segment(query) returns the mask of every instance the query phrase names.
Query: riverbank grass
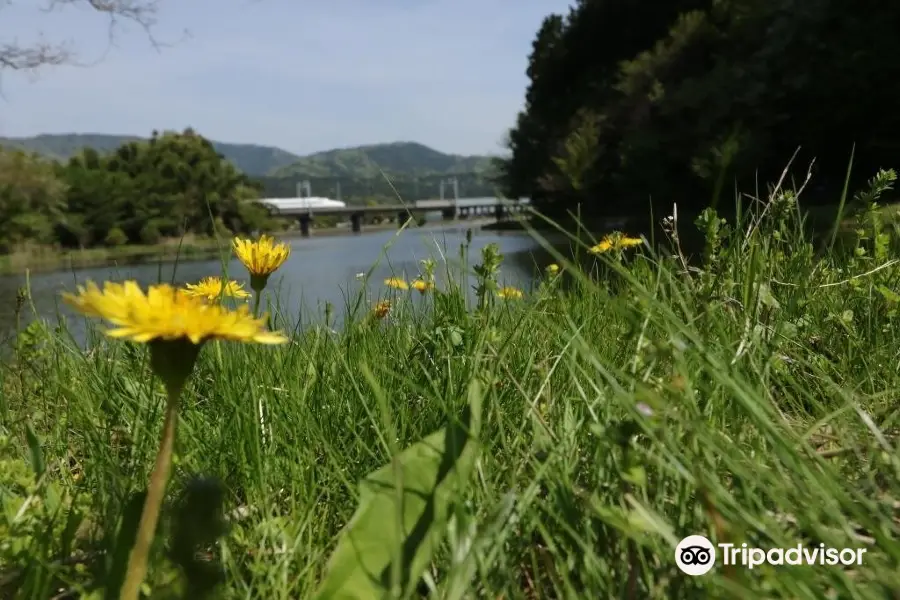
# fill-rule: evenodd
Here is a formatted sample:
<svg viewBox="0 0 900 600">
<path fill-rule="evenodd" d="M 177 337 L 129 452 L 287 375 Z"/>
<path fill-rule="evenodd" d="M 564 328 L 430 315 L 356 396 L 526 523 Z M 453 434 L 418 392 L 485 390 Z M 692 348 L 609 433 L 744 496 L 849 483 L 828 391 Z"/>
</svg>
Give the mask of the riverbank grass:
<svg viewBox="0 0 900 600">
<path fill-rule="evenodd" d="M 150 245 L 130 245 L 63 250 L 57 248 L 35 245 L 24 245 L 7 254 L 0 254 L 0 275 L 20 274 L 26 272 L 44 272 L 109 265 L 118 263 L 129 264 L 144 262 L 174 262 L 178 260 L 207 259 L 216 257 L 219 253 L 219 243 L 214 239 L 187 237 L 183 239 L 169 240 L 163 243 Z"/>
<path fill-rule="evenodd" d="M 797 197 L 779 190 L 735 224 L 707 211 L 693 224 L 667 218 L 667 250 L 597 240 L 586 267 L 558 259 L 533 290 L 500 293 L 503 259 L 491 245 L 480 256 L 466 257 L 472 271 L 447 286 L 393 285 L 385 296 L 347 299 L 351 317 L 339 334 L 324 325 L 292 329 L 266 291 L 262 306 L 276 306 L 270 324 L 292 338 L 280 347 L 207 342 L 185 386 L 170 479 L 143 589 L 154 598 L 215 596 L 229 598 L 437 597 L 442 598 L 695 598 L 700 597 L 883 598 L 900 592 L 900 456 L 897 451 L 900 260 L 874 202 L 894 181 L 885 171 L 865 190 L 855 249 L 814 248 L 797 218 Z M 84 353 L 61 331 L 37 322 L 19 334 L 14 363 L 3 367 L 0 459 L 0 597 L 100 597 L 122 585 L 162 427 L 166 396 L 144 346 L 94 337 Z M 712 571 L 688 577 L 676 565 L 676 545 L 690 534 L 738 549 L 804 548 L 815 565 L 725 564 L 721 546 Z M 703 260 L 694 263 L 680 252 L 679 238 L 693 228 L 706 240 Z M 828 565 L 828 548 L 865 550 L 859 563 Z M 419 278 L 427 283 L 441 265 L 428 262 Z M 478 300 L 470 306 L 464 289 L 474 284 Z"/>
</svg>

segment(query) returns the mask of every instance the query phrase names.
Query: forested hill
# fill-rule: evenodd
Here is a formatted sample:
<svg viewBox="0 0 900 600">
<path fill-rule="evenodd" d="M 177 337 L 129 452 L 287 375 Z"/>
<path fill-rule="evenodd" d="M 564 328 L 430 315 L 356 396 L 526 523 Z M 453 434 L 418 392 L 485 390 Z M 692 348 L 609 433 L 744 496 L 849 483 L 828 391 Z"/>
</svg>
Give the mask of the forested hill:
<svg viewBox="0 0 900 600">
<path fill-rule="evenodd" d="M 56 160 L 66 160 L 77 154 L 85 147 L 91 148 L 102 154 L 113 152 L 125 143 L 148 139 L 139 136 L 86 133 L 74 133 L 70 134 L 43 134 L 32 137 L 20 138 L 0 138 L 0 146 L 28 150 Z M 214 148 L 240 170 L 251 176 L 263 175 L 296 161 L 301 157 L 275 147 L 250 144 L 236 144 L 212 141 Z"/>
<path fill-rule="evenodd" d="M 290 165 L 278 169 L 270 174 L 276 177 L 291 177 L 368 179 L 381 176 L 381 172 L 393 174 L 412 176 L 449 175 L 468 173 L 484 174 L 492 168 L 492 158 L 485 156 L 470 156 L 446 154 L 416 142 L 394 142 L 319 152 L 302 158 Z"/>
<path fill-rule="evenodd" d="M 399 176 L 427 176 L 477 173 L 482 175 L 490 168 L 491 158 L 484 156 L 466 156 L 446 154 L 414 142 L 398 142 L 329 150 L 302 157 L 275 147 L 250 144 L 237 144 L 212 141 L 213 147 L 240 170 L 253 177 L 265 176 L 295 180 L 300 178 L 323 179 L 363 180 L 380 177 L 382 172 Z M 25 138 L 0 138 L 0 146 L 27 150 L 58 160 L 67 160 L 87 146 L 102 154 L 112 152 L 125 143 L 147 139 L 138 136 L 98 134 L 74 134 L 46 134 Z"/>
</svg>

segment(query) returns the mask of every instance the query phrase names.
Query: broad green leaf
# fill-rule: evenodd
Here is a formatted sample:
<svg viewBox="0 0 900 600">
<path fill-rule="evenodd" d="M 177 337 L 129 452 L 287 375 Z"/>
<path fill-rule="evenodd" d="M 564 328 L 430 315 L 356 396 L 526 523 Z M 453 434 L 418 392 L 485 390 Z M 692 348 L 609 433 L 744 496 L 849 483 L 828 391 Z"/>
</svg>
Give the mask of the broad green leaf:
<svg viewBox="0 0 900 600">
<path fill-rule="evenodd" d="M 481 415 L 481 385 L 473 380 L 468 389 L 468 403 L 462 419 L 432 434 L 398 454 L 391 463 L 370 474 L 361 482 L 359 507 L 343 532 L 328 565 L 326 576 L 317 593 L 319 599 L 376 599 L 408 596 L 412 592 L 446 531 L 446 523 L 453 505 L 463 500 L 463 494 L 477 457 Z"/>
</svg>

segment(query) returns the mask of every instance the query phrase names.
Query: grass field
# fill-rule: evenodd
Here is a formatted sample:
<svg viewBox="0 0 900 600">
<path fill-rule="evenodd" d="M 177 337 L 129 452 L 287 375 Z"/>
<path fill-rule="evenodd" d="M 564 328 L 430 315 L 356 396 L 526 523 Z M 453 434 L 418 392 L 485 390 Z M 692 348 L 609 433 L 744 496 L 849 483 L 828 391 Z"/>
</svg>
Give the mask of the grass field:
<svg viewBox="0 0 900 600">
<path fill-rule="evenodd" d="M 599 255 L 582 268 L 565 262 L 520 299 L 497 297 L 493 282 L 503 263 L 489 255 L 467 257 L 474 270 L 453 280 L 481 285 L 483 302 L 469 307 L 459 287 L 426 292 L 424 306 L 409 299 L 419 291 L 397 291 L 384 318 L 370 312 L 374 299 L 359 298 L 358 315 L 338 334 L 323 326 L 291 333 L 291 343 L 275 347 L 207 342 L 183 396 L 174 467 L 145 589 L 154 598 L 374 598 L 379 597 L 512 598 L 886 598 L 900 594 L 900 457 L 898 453 L 900 368 L 900 261 L 874 201 L 893 184 L 891 172 L 881 174 L 857 197 L 864 210 L 854 248 L 813 247 L 796 218 L 796 197 L 779 192 L 728 224 L 707 212 L 695 223 L 666 220 L 670 250 L 656 252 L 646 245 Z M 3 366 L 0 414 L 0 598 L 113 597 L 121 581 L 142 497 L 160 438 L 165 394 L 141 344 L 97 339 L 84 353 L 62 331 L 38 323 L 19 334 L 16 362 Z M 865 549 L 860 565 L 724 565 L 719 547 L 716 566 L 705 576 L 689 577 L 676 567 L 675 545 L 692 533 L 741 548 Z M 680 237 L 699 230 L 706 248 L 699 263 L 678 253 Z"/>
</svg>

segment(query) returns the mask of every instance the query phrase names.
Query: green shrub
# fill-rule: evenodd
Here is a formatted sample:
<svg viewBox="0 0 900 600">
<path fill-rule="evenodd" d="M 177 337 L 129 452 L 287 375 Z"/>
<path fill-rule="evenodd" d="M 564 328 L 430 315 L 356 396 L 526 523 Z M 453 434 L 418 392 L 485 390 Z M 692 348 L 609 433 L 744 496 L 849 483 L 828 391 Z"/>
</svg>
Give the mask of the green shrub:
<svg viewBox="0 0 900 600">
<path fill-rule="evenodd" d="M 118 227 L 114 227 L 110 229 L 105 237 L 104 242 L 107 246 L 116 247 L 124 245 L 128 243 L 128 237 L 122 229 Z"/>
</svg>

